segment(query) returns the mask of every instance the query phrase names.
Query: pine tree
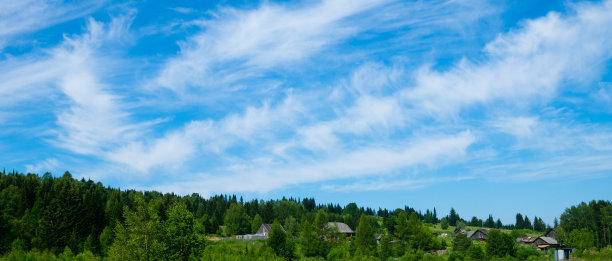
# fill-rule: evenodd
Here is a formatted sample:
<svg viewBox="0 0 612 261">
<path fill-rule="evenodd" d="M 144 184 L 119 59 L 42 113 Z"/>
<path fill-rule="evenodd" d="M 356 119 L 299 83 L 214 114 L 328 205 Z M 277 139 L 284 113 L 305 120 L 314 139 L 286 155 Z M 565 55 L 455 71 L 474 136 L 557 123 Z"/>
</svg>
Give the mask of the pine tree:
<svg viewBox="0 0 612 261">
<path fill-rule="evenodd" d="M 451 208 L 450 213 L 448 217 L 449 225 L 452 226 L 456 226 L 456 224 L 460 219 L 458 215 L 454 209 L 455 208 Z"/>
<path fill-rule="evenodd" d="M 516 219 L 515 228 L 518 229 L 523 229 L 525 228 L 523 216 L 519 213 L 516 214 Z"/>
<path fill-rule="evenodd" d="M 495 222 L 492 216 L 493 215 L 489 215 L 489 216 L 485 222 L 484 221 L 484 226 L 488 228 L 494 228 L 495 226 Z"/>
<path fill-rule="evenodd" d="M 376 240 L 374 237 L 374 233 L 367 216 L 363 213 L 360 218 L 359 224 L 357 228 L 355 241 L 357 249 L 362 255 L 369 256 L 373 254 L 373 251 L 376 246 Z"/>
</svg>

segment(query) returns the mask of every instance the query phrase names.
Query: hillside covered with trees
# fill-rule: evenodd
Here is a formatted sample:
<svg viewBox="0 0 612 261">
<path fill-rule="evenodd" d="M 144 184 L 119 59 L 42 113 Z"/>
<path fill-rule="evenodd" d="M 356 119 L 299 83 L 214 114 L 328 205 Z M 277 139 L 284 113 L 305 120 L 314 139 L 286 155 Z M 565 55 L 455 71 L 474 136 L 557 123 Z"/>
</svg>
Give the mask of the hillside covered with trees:
<svg viewBox="0 0 612 261">
<path fill-rule="evenodd" d="M 148 191 L 121 190 L 88 180 L 75 180 L 68 171 L 60 177 L 53 177 L 49 172 L 41 176 L 34 174 L 7 173 L 3 171 L 0 175 L 0 254 L 4 260 L 75 260 L 266 260 L 320 259 L 333 260 L 387 260 L 391 258 L 406 260 L 478 260 L 499 259 L 518 260 L 551 258 L 550 254 L 533 247 L 516 244 L 516 238 L 544 233 L 547 229 L 554 228 L 560 243 L 577 249 L 575 255 L 612 257 L 612 205 L 610 201 L 592 201 L 567 208 L 553 224 L 547 226 L 540 217 L 530 218 L 518 213 L 515 224 L 505 224 L 491 215 L 483 220 L 476 217 L 463 218 L 453 208 L 446 216 L 433 208 L 424 212 L 407 207 L 392 210 L 363 208 L 353 203 L 343 206 L 336 204 L 317 204 L 314 198 L 246 201 L 234 195 L 217 195 L 206 199 L 196 194 L 185 196 Z M 491 228 L 486 242 L 472 241 L 463 234 L 453 234 L 456 228 L 471 230 Z M 254 234 L 262 224 L 272 224 L 268 240 L 236 240 L 235 235 Z M 327 222 L 343 222 L 357 233 L 351 237 L 343 236 L 326 227 Z"/>
</svg>

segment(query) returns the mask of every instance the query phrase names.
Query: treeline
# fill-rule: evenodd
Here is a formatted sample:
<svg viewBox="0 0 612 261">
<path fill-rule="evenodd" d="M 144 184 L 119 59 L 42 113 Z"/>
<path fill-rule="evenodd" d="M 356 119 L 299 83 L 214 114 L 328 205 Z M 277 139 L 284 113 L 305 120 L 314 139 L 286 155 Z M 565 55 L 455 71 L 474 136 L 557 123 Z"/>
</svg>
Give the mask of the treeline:
<svg viewBox="0 0 612 261">
<path fill-rule="evenodd" d="M 49 172 L 42 176 L 1 171 L 0 179 L 0 254 L 30 252 L 34 255 L 69 255 L 76 253 L 119 260 L 186 260 L 190 258 L 207 258 L 218 255 L 235 255 L 235 247 L 225 248 L 210 240 L 214 236 L 219 237 L 255 233 L 261 224 L 273 223 L 286 231 L 270 239 L 260 248 L 246 245 L 241 253 L 257 257 L 283 257 L 287 259 L 302 257 L 321 257 L 335 260 L 353 256 L 375 256 L 381 259 L 410 255 L 422 256 L 429 252 L 454 248 L 455 240 L 438 236 L 434 224 L 440 223 L 441 228 L 473 226 L 477 227 L 533 229 L 542 231 L 547 227 L 540 218 L 534 217 L 534 222 L 518 213 L 516 224 L 503 225 L 498 218 L 495 222 L 491 215 L 484 221 L 475 217 L 466 222 L 453 208 L 449 214 L 440 218 L 435 208 L 421 212 L 409 207 L 394 210 L 363 208 L 351 203 L 343 207 L 337 204 L 316 204 L 314 198 L 270 200 L 244 200 L 233 195 L 218 195 L 206 199 L 196 194 L 181 196 L 150 191 L 121 190 L 88 180 L 75 180 L 69 172 L 60 177 L 53 177 Z M 598 201 L 569 208 L 561 216 L 560 231 L 563 242 L 587 248 L 591 246 L 603 247 L 610 244 L 612 208 L 609 201 Z M 328 222 L 344 222 L 358 234 L 348 242 L 324 226 Z M 471 250 L 474 255 L 494 253 L 498 251 L 475 246 Z M 382 235 L 379 245 L 374 235 Z M 498 256 L 514 253 L 501 251 Z M 513 236 L 508 234 L 501 242 Z M 460 255 L 469 255 L 458 250 Z"/>
</svg>

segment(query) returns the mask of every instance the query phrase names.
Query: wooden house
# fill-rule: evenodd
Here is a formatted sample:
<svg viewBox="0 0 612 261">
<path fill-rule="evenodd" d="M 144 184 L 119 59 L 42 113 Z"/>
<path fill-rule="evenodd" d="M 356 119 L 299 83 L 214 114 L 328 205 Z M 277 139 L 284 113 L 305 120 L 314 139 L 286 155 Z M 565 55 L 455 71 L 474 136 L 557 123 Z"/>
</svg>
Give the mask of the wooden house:
<svg viewBox="0 0 612 261">
<path fill-rule="evenodd" d="M 355 231 L 352 230 L 347 224 L 340 222 L 329 222 L 325 225 L 327 229 L 332 231 L 335 233 L 342 234 L 346 235 L 346 238 L 350 238 L 350 237 L 355 235 Z"/>
<path fill-rule="evenodd" d="M 489 230 L 487 229 L 479 229 L 475 231 L 468 231 L 466 235 L 467 235 L 467 237 L 473 240 L 486 241 L 487 236 L 489 232 Z"/>
<path fill-rule="evenodd" d="M 553 229 L 549 229 L 551 230 L 548 230 L 546 234 L 543 236 L 548 237 L 555 238 L 555 230 Z"/>
</svg>

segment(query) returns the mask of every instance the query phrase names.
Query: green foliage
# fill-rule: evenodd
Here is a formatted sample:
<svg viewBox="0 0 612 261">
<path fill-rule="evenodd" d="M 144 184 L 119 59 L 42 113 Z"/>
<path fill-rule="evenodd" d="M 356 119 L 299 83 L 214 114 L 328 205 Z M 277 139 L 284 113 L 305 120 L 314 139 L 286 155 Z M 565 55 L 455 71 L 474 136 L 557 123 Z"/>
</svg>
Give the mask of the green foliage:
<svg viewBox="0 0 612 261">
<path fill-rule="evenodd" d="M 320 234 L 319 230 L 306 219 L 303 219 L 302 226 L 299 239 L 298 240 L 302 254 L 307 257 L 313 257 L 317 256 L 322 257 L 326 257 L 328 252 L 328 244 Z"/>
<path fill-rule="evenodd" d="M 323 210 L 321 209 L 317 212 L 314 223 L 316 228 L 319 229 L 323 229 L 328 221 L 328 217 L 326 212 Z"/>
<path fill-rule="evenodd" d="M 449 225 L 449 223 L 446 217 L 445 217 L 441 219 L 440 222 L 441 228 L 445 230 L 448 229 Z"/>
<path fill-rule="evenodd" d="M 453 252 L 453 253 L 450 254 L 447 260 L 448 261 L 463 261 L 464 259 L 462 255 L 458 253 Z"/>
<path fill-rule="evenodd" d="M 293 241 L 291 238 L 287 237 L 286 233 L 282 230 L 278 221 L 275 219 L 270 230 L 269 235 L 267 242 L 267 246 L 273 250 L 276 255 L 281 256 L 287 259 L 295 259 L 295 246 Z"/>
<path fill-rule="evenodd" d="M 385 261 L 394 254 L 390 243 L 392 239 L 389 235 L 386 235 L 381 238 L 379 248 L 379 256 L 382 261 Z"/>
<path fill-rule="evenodd" d="M 188 260 L 189 256 L 201 245 L 201 241 L 196 237 L 194 221 L 193 215 L 187 209 L 185 205 L 180 203 L 174 205 L 169 209 L 168 218 L 165 225 L 166 231 L 165 240 L 167 247 L 167 253 L 166 258 L 174 260 Z"/>
<path fill-rule="evenodd" d="M 560 226 L 563 231 L 571 233 L 575 230 L 580 230 L 585 229 L 591 231 L 594 241 L 593 246 L 601 248 L 612 244 L 612 203 L 609 201 L 591 201 L 588 204 L 584 202 L 566 209 L 560 218 Z M 578 242 L 566 242 L 571 244 L 575 244 Z M 589 241 L 591 240 L 584 238 Z"/>
<path fill-rule="evenodd" d="M 327 260 L 329 261 L 350 260 L 351 256 L 350 255 L 349 245 L 343 244 L 342 245 L 338 245 L 332 248 L 329 252 L 327 256 Z"/>
<path fill-rule="evenodd" d="M 504 257 L 508 255 L 513 256 L 515 255 L 515 249 L 514 247 L 516 243 L 515 239 L 511 237 L 511 235 L 502 232 L 497 230 L 492 230 L 487 234 L 486 251 L 487 255 L 493 257 Z"/>
<path fill-rule="evenodd" d="M 460 233 L 456 235 L 453 241 L 453 251 L 460 252 L 465 252 L 471 245 L 472 247 L 472 240 L 465 235 L 465 234 Z"/>
<path fill-rule="evenodd" d="M 251 223 L 251 233 L 255 234 L 263 223 L 263 220 L 259 214 L 256 214 Z"/>
<path fill-rule="evenodd" d="M 357 250 L 363 255 L 367 256 L 372 255 L 374 250 L 376 246 L 376 240 L 374 236 L 374 233 L 367 216 L 364 214 L 362 214 L 357 228 L 356 235 L 356 239 L 355 241 Z"/>
<path fill-rule="evenodd" d="M 485 260 L 485 254 L 482 248 L 477 244 L 472 244 L 466 249 L 465 254 L 466 259 L 473 260 Z M 520 259 L 523 260 L 525 259 Z"/>
<path fill-rule="evenodd" d="M 135 206 L 134 210 L 124 209 L 125 227 L 118 223 L 115 230 L 116 239 L 109 249 L 109 256 L 111 260 L 161 260 L 166 249 L 166 245 L 162 239 L 163 232 L 161 222 L 157 214 L 152 205 L 145 203 L 143 197 L 137 196 L 135 199 Z"/>
<path fill-rule="evenodd" d="M 570 232 L 568 239 L 568 245 L 574 247 L 579 251 L 584 251 L 585 249 L 589 249 L 593 247 L 595 243 L 594 236 L 593 232 L 585 228 L 581 229 L 582 230 L 575 229 Z"/>
<path fill-rule="evenodd" d="M 248 216 L 242 205 L 237 203 L 232 203 L 227 211 L 226 211 L 224 219 L 224 223 L 226 227 L 227 231 L 226 232 L 230 235 L 247 234 L 251 228 L 251 224 Z"/>
<path fill-rule="evenodd" d="M 451 226 L 456 226 L 458 221 L 460 221 L 461 220 L 459 216 L 454 209 L 455 208 L 451 208 L 448 218 L 449 224 Z"/>
<path fill-rule="evenodd" d="M 297 252 L 307 258 L 326 258 L 348 260 L 372 260 L 375 253 L 383 260 L 393 257 L 408 259 L 438 260 L 437 256 L 425 253 L 426 251 L 445 248 L 445 239 L 433 235 L 429 226 L 422 223 L 437 223 L 437 212 L 427 210 L 425 214 L 408 207 L 390 212 L 385 209 L 375 212 L 352 203 L 343 208 L 339 204 L 316 205 L 313 198 L 300 201 L 295 199 L 238 201 L 235 195 L 218 195 L 205 199 L 196 194 L 184 196 L 149 191 L 141 192 L 109 188 L 89 180 L 75 180 L 68 172 L 57 178 L 48 173 L 42 176 L 0 172 L 0 254 L 4 260 L 91 260 L 104 258 L 112 260 L 275 260 L 296 258 L 293 235 L 299 235 Z M 610 259 L 608 249 L 603 247 L 610 244 L 612 221 L 612 206 L 609 201 L 593 201 L 566 209 L 555 232 L 560 242 L 579 249 L 576 256 Z M 288 233 L 278 253 L 264 241 L 256 241 L 262 248 L 245 243 L 228 242 L 206 243 L 204 232 L 218 233 L 221 226 L 234 235 L 255 232 L 262 223 L 269 223 L 275 219 L 282 221 Z M 539 217 L 533 217 L 533 222 L 520 214 L 520 229 L 514 230 L 508 242 L 512 245 L 516 236 L 532 235 L 531 228 L 541 230 L 545 225 Z M 348 242 L 324 227 L 328 221 L 345 222 L 359 233 Z M 501 257 L 490 255 L 492 259 L 514 255 L 518 259 L 535 259 L 544 257 L 535 255 L 538 250 L 515 246 Z M 463 258 L 477 260 L 480 243 L 468 247 L 463 254 L 453 245 L 457 252 L 449 255 L 449 259 Z M 454 210 L 440 221 L 444 231 L 452 224 L 460 228 L 465 225 Z M 373 237 L 360 235 L 379 233 L 384 234 L 380 247 L 373 247 Z M 499 248 L 494 238 L 487 240 L 486 253 L 498 253 L 490 247 Z M 488 217 L 485 226 L 491 226 L 492 215 Z M 498 228 L 502 226 L 499 220 L 493 225 Z"/>
<path fill-rule="evenodd" d="M 110 227 L 106 226 L 101 233 L 99 239 L 100 243 L 100 248 L 102 255 L 106 256 L 108 252 L 108 250 L 112 244 L 114 237 L 112 230 Z"/>
<path fill-rule="evenodd" d="M 466 229 L 467 225 L 464 221 L 457 221 L 456 224 L 456 229 Z"/>
<path fill-rule="evenodd" d="M 529 245 L 529 246 L 517 244 L 515 248 L 516 250 L 516 255 L 517 259 L 522 260 L 528 260 L 531 256 L 532 260 L 534 258 L 539 259 L 542 255 L 542 251 L 535 246 L 533 245 Z"/>
</svg>

